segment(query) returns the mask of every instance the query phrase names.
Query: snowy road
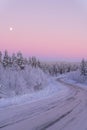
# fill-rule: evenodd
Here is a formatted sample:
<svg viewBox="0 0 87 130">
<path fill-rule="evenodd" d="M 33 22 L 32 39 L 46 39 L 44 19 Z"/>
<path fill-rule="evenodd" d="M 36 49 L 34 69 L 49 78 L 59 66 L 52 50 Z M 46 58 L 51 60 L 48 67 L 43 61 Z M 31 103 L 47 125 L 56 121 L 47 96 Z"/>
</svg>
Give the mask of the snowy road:
<svg viewBox="0 0 87 130">
<path fill-rule="evenodd" d="M 67 86 L 68 90 L 68 92 L 66 92 L 59 97 L 57 94 L 51 97 L 51 96 L 46 99 L 42 99 L 37 101 L 38 102 L 27 103 L 23 105 L 22 104 L 20 105 L 11 106 L 4 108 L 0 108 L 0 129 L 3 130 L 87 130 L 87 91 L 83 89 L 65 82 L 60 79 L 58 79 L 59 84 L 63 86 Z"/>
</svg>

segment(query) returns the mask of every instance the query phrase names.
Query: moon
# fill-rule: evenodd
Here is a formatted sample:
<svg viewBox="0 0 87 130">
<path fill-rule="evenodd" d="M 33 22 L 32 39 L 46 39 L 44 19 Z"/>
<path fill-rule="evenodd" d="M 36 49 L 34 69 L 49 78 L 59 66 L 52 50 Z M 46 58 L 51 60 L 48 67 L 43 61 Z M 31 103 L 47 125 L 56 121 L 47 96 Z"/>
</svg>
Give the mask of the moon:
<svg viewBox="0 0 87 130">
<path fill-rule="evenodd" d="M 11 27 L 8 29 L 11 31 L 13 31 L 13 28 Z"/>
</svg>

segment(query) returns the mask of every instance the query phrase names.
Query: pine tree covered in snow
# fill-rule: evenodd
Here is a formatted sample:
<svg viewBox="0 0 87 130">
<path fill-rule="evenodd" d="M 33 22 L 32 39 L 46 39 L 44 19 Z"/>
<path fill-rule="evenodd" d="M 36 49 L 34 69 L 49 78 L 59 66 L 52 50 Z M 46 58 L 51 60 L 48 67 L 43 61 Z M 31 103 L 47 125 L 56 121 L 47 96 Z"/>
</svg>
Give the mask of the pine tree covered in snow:
<svg viewBox="0 0 87 130">
<path fill-rule="evenodd" d="M 3 66 L 6 67 L 8 66 L 9 62 L 9 58 L 7 50 L 6 50 L 4 54 L 3 61 Z"/>
<path fill-rule="evenodd" d="M 17 63 L 20 68 L 20 69 L 24 69 L 25 65 L 24 64 L 24 60 L 21 52 L 18 52 L 17 55 Z"/>
<path fill-rule="evenodd" d="M 87 62 L 83 59 L 82 59 L 80 67 L 81 75 L 87 76 Z"/>
</svg>

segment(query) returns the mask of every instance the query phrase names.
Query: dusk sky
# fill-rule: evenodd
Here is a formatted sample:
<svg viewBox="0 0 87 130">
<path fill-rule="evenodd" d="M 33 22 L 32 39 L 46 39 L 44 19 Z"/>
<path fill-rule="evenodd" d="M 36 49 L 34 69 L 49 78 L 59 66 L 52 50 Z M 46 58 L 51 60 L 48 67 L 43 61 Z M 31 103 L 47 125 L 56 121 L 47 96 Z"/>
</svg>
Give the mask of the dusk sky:
<svg viewBox="0 0 87 130">
<path fill-rule="evenodd" d="M 26 55 L 29 56 L 35 56 L 47 60 L 62 59 L 66 60 L 69 59 L 73 60 L 74 59 L 81 59 L 87 57 L 87 0 L 0 0 L 0 50 L 3 50 L 2 51 L 6 49 L 10 52 L 16 52 L 20 50 Z"/>
</svg>

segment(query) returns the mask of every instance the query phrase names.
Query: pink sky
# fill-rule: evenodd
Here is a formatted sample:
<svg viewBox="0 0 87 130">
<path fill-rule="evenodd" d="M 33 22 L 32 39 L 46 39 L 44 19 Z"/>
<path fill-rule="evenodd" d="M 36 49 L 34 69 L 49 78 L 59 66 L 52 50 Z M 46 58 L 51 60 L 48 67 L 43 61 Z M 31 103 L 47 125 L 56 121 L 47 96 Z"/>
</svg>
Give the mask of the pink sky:
<svg viewBox="0 0 87 130">
<path fill-rule="evenodd" d="M 25 55 L 34 55 L 41 58 L 42 57 L 46 58 L 51 60 L 60 58 L 71 59 L 75 58 L 80 59 L 84 57 L 87 57 L 87 11 L 86 7 L 87 3 L 86 0 L 41 0 L 0 0 L 0 50 L 4 50 L 6 49 L 10 52 L 17 51 L 21 50 Z M 14 30 L 10 31 L 10 27 L 14 28 L 12 29 Z"/>
</svg>

